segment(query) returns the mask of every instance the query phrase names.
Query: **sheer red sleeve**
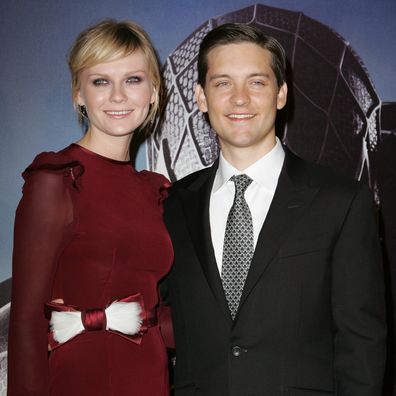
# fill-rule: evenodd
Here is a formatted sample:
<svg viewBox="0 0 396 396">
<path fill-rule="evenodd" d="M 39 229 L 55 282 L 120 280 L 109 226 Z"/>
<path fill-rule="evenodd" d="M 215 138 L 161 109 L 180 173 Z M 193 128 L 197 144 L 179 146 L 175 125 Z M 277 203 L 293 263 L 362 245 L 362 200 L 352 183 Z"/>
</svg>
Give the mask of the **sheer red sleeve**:
<svg viewBox="0 0 396 396">
<path fill-rule="evenodd" d="M 175 345 L 172 322 L 171 315 L 171 310 L 169 306 L 163 301 L 163 297 L 160 291 L 160 299 L 157 312 L 158 314 L 158 320 L 160 327 L 162 336 L 166 347 L 170 349 L 174 349 Z M 167 178 L 161 174 L 149 171 L 144 170 L 140 173 L 145 177 L 147 177 L 155 194 L 158 196 L 158 203 L 162 212 L 162 203 L 168 196 L 168 190 L 171 186 L 171 182 Z M 164 283 L 161 288 L 165 288 Z"/>
<path fill-rule="evenodd" d="M 53 162 L 50 153 L 40 155 L 24 173 L 25 183 L 23 190 L 23 195 L 16 212 L 14 239 L 12 289 L 8 355 L 8 395 L 36 395 L 45 396 L 49 393 L 48 376 L 47 321 L 44 315 L 44 303 L 52 299 L 52 286 L 57 267 L 58 258 L 71 236 L 73 225 L 72 191 L 75 187 L 76 173 L 82 173 L 77 163 L 61 165 Z M 55 158 L 58 154 L 51 153 Z"/>
</svg>

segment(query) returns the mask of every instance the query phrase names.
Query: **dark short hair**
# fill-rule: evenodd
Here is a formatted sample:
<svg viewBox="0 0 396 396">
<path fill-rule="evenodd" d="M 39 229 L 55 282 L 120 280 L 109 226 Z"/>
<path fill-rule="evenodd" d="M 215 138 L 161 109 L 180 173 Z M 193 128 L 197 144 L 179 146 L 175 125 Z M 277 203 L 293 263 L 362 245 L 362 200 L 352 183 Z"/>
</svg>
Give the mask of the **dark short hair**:
<svg viewBox="0 0 396 396">
<path fill-rule="evenodd" d="M 208 68 L 208 55 L 211 50 L 219 46 L 246 42 L 255 44 L 269 51 L 272 56 L 272 62 L 271 66 L 276 78 L 278 87 L 281 87 L 286 80 L 286 55 L 283 47 L 276 39 L 271 36 L 265 34 L 258 28 L 254 26 L 238 23 L 228 23 L 219 26 L 210 31 L 204 38 L 200 46 L 198 57 L 198 83 L 203 87 L 205 86 L 206 76 Z"/>
</svg>

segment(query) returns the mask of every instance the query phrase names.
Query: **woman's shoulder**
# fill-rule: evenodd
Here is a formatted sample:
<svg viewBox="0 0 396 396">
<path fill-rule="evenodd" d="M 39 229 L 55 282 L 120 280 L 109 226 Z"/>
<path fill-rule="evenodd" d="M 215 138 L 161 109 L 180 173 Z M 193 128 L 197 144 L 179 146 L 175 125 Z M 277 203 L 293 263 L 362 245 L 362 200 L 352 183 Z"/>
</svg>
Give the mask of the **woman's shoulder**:
<svg viewBox="0 0 396 396">
<path fill-rule="evenodd" d="M 147 180 L 150 184 L 154 192 L 158 194 L 161 201 L 166 198 L 168 194 L 167 191 L 171 186 L 171 182 L 163 175 L 158 173 L 146 170 L 142 170 L 144 171 L 139 172 L 141 176 Z"/>
<path fill-rule="evenodd" d="M 26 182 L 32 175 L 43 173 L 48 174 L 71 178 L 70 179 L 72 183 L 76 188 L 78 180 L 84 171 L 83 165 L 72 155 L 71 145 L 57 152 L 44 152 L 37 154 L 33 161 L 25 170 L 22 175 Z"/>
</svg>

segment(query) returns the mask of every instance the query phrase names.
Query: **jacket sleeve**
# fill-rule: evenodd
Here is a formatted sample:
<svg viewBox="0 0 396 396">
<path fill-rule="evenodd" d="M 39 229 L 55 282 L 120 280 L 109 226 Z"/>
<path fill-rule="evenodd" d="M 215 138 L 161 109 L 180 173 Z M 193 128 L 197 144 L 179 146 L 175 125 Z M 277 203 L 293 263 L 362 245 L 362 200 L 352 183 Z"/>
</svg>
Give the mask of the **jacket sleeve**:
<svg viewBox="0 0 396 396">
<path fill-rule="evenodd" d="M 376 396 L 381 395 L 385 361 L 386 328 L 383 268 L 376 224 L 374 220 L 372 198 L 367 188 L 362 186 L 355 196 L 349 208 L 348 213 L 340 230 L 333 254 L 332 277 L 332 303 L 335 328 L 335 366 L 337 395 L 344 396 Z"/>
<path fill-rule="evenodd" d="M 70 236 L 73 219 L 73 210 L 70 192 L 66 182 L 68 170 L 62 171 L 36 170 L 25 174 L 26 181 L 23 190 L 23 195 L 16 212 L 14 239 L 12 289 L 9 334 L 8 363 L 8 395 L 12 396 L 21 395 L 37 395 L 44 396 L 49 394 L 48 375 L 48 355 L 47 338 L 48 322 L 44 315 L 44 303 L 52 300 L 52 287 L 59 257 Z"/>
</svg>

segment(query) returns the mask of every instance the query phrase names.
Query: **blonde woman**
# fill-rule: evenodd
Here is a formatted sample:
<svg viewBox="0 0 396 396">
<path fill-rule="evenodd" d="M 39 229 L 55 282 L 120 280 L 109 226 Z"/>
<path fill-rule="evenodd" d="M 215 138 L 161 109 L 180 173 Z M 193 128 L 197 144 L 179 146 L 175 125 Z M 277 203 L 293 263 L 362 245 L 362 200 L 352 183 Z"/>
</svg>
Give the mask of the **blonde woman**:
<svg viewBox="0 0 396 396">
<path fill-rule="evenodd" d="M 13 271 L 13 287 L 9 342 L 9 395 L 96 395 L 120 395 L 159 396 L 168 394 L 167 356 L 158 321 L 158 281 L 169 271 L 173 255 L 171 243 L 162 220 L 162 202 L 168 182 L 164 177 L 147 171 L 137 172 L 130 162 L 130 145 L 133 134 L 147 134 L 157 114 L 161 89 L 159 67 L 154 49 L 146 33 L 136 24 L 128 22 L 103 21 L 81 33 L 71 49 L 69 58 L 74 105 L 88 126 L 83 138 L 57 153 L 51 152 L 39 154 L 23 174 L 25 181 L 22 198 L 16 213 Z"/>
</svg>

